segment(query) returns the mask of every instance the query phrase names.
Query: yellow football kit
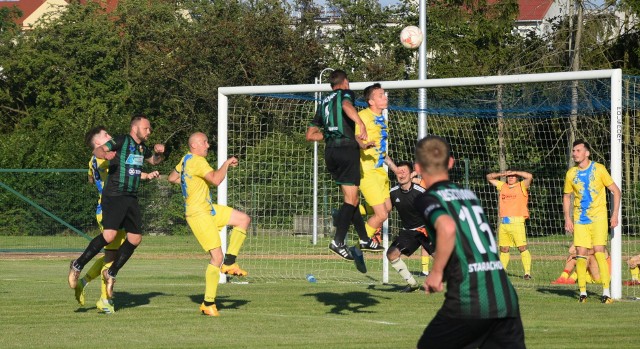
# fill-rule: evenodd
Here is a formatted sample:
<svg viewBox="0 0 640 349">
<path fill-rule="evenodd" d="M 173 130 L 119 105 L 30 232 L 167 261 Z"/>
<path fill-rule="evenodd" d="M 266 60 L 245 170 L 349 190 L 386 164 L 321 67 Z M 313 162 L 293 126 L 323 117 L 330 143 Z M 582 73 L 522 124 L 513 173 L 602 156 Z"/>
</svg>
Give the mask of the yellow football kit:
<svg viewBox="0 0 640 349">
<path fill-rule="evenodd" d="M 365 142 L 374 142 L 374 146 L 367 149 L 360 149 L 360 162 L 361 172 L 360 189 L 365 199 L 370 206 L 375 206 L 384 203 L 389 198 L 390 184 L 388 174 L 383 166 L 387 151 L 388 129 L 383 115 L 376 115 L 368 108 L 359 112 L 359 115 L 365 125 L 368 138 Z M 360 127 L 356 124 L 356 136 L 361 133 Z"/>
</svg>

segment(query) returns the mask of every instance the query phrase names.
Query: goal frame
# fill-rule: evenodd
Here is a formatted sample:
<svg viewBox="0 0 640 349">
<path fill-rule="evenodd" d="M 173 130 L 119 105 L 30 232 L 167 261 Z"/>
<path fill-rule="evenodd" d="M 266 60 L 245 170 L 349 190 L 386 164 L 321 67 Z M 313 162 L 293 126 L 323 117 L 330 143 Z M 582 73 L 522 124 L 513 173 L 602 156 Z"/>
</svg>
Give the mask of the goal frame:
<svg viewBox="0 0 640 349">
<path fill-rule="evenodd" d="M 473 86 L 488 85 L 496 85 L 603 79 L 609 79 L 611 88 L 610 123 L 610 173 L 615 183 L 622 189 L 622 130 L 623 126 L 622 113 L 622 69 L 617 69 L 603 70 L 510 75 L 435 79 L 421 80 L 387 81 L 379 81 L 386 90 Z M 228 97 L 233 95 L 326 92 L 331 92 L 330 84 L 300 84 L 298 85 L 274 85 L 219 87 L 218 91 L 217 154 L 218 167 L 222 166 L 228 155 Z M 611 294 L 613 299 L 620 299 L 622 295 L 622 231 L 621 227 L 622 217 L 622 201 L 617 215 L 619 225 L 613 229 L 611 240 Z M 217 188 L 217 204 L 222 205 L 227 205 L 227 180 L 225 179 Z M 362 91 L 373 82 L 350 82 L 350 90 Z M 226 254 L 226 227 L 220 232 L 223 250 Z M 388 279 L 388 268 L 383 268 L 383 281 Z M 317 208 L 314 208 L 314 225 L 317 224 Z M 226 278 L 222 275 L 221 282 L 226 282 Z M 417 139 L 421 138 L 426 135 L 418 134 Z M 419 125 L 418 130 L 427 130 Z"/>
</svg>

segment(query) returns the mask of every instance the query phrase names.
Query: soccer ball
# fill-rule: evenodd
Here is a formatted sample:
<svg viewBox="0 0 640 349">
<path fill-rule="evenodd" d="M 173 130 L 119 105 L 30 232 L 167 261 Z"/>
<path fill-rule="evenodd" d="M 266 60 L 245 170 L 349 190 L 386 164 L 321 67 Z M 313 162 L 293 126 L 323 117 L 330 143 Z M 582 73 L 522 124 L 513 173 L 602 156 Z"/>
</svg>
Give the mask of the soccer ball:
<svg viewBox="0 0 640 349">
<path fill-rule="evenodd" d="M 400 36 L 400 40 L 403 46 L 410 49 L 414 49 L 420 46 L 423 40 L 423 34 L 419 27 L 413 26 L 407 26 L 401 31 Z"/>
</svg>

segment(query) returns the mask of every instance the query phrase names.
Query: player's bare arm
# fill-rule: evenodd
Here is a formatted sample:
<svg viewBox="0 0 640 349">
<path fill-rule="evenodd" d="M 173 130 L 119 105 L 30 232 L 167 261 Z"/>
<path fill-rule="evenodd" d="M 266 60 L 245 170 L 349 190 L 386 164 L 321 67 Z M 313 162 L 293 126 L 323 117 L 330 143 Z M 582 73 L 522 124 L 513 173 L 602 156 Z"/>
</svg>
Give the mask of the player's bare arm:
<svg viewBox="0 0 640 349">
<path fill-rule="evenodd" d="M 610 221 L 610 226 L 611 228 L 615 228 L 618 224 L 618 219 L 621 197 L 621 192 L 618 186 L 614 183 L 613 183 L 609 186 L 607 186 L 607 188 L 613 195 L 613 206 L 612 215 Z"/>
<path fill-rule="evenodd" d="M 315 126 L 309 126 L 306 132 L 305 136 L 307 141 L 322 141 L 324 138 L 323 134 L 319 128 Z"/>
<path fill-rule="evenodd" d="M 235 167 L 238 165 L 238 161 L 236 157 L 231 157 L 225 161 L 221 167 L 217 170 L 209 172 L 205 174 L 204 178 L 208 183 L 212 185 L 217 186 L 224 180 L 227 174 L 229 167 Z"/>
<path fill-rule="evenodd" d="M 141 179 L 144 180 L 150 180 L 159 177 L 160 175 L 158 171 L 153 171 L 149 173 L 143 172 L 141 174 Z"/>
<path fill-rule="evenodd" d="M 530 188 L 529 187 L 533 180 L 533 175 L 530 173 L 523 171 L 512 171 L 512 173 L 523 178 L 523 181 L 526 188 Z"/>
<path fill-rule="evenodd" d="M 115 157 L 116 153 L 112 151 L 110 151 L 108 147 L 104 145 L 94 148 L 93 153 L 96 157 L 102 159 L 111 160 Z"/>
<path fill-rule="evenodd" d="M 360 118 L 357 111 L 351 102 L 345 99 L 342 103 L 343 110 L 349 118 L 357 124 L 361 131 L 357 138 L 363 141 L 367 141 L 368 137 L 366 130 L 366 127 Z"/>
<path fill-rule="evenodd" d="M 456 223 L 450 216 L 445 214 L 438 217 L 434 225 L 437 242 L 434 257 L 434 261 L 432 270 L 426 278 L 424 282 L 424 288 L 426 294 L 437 292 L 441 292 L 444 288 L 443 283 L 443 272 L 455 246 L 456 232 Z"/>
<path fill-rule="evenodd" d="M 154 151 L 152 156 L 151 157 L 147 159 L 147 162 L 153 165 L 156 165 L 160 163 L 164 160 L 164 156 L 165 148 L 164 144 L 156 144 L 154 147 Z"/>
<path fill-rule="evenodd" d="M 174 169 L 169 175 L 167 179 L 170 183 L 179 184 L 180 184 L 180 174 Z"/>
<path fill-rule="evenodd" d="M 565 222 L 565 230 L 569 235 L 573 234 L 574 226 L 571 216 L 571 193 L 567 193 L 563 194 L 563 210 Z"/>
<path fill-rule="evenodd" d="M 501 173 L 490 173 L 486 175 L 486 177 L 487 181 L 492 185 L 497 186 L 499 182 L 498 178 L 499 178 L 504 175 Z"/>
<path fill-rule="evenodd" d="M 398 168 L 393 160 L 387 156 L 385 156 L 384 162 L 393 173 L 396 174 L 398 170 Z"/>
</svg>

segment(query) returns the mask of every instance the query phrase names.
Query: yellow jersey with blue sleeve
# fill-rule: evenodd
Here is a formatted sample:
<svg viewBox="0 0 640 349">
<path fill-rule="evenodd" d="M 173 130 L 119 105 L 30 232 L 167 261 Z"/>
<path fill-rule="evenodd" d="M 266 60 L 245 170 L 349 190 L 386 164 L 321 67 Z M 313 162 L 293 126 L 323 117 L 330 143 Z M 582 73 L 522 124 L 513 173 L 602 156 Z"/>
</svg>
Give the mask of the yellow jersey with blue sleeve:
<svg viewBox="0 0 640 349">
<path fill-rule="evenodd" d="M 185 202 L 185 213 L 186 217 L 194 216 L 204 214 L 215 215 L 215 211 L 212 197 L 209 185 L 204 178 L 207 173 L 213 171 L 213 169 L 204 157 L 190 153 L 187 153 L 174 169 L 180 174 L 180 181 L 182 192 Z"/>
<path fill-rule="evenodd" d="M 101 201 L 103 189 L 107 179 L 109 164 L 108 160 L 96 158 L 95 156 L 92 156 L 89 162 L 88 176 L 92 178 L 94 184 L 98 192 L 98 204 L 96 210 L 96 214 L 102 214 Z"/>
<path fill-rule="evenodd" d="M 383 115 L 376 115 L 370 108 L 366 108 L 358 113 L 366 128 L 366 132 L 368 136 L 367 142 L 373 142 L 376 144 L 372 147 L 367 149 L 360 149 L 360 155 L 361 171 L 365 171 L 382 167 L 387 154 L 388 144 L 388 128 L 385 119 Z M 362 132 L 357 124 L 355 133 L 357 137 Z"/>
<path fill-rule="evenodd" d="M 604 166 L 596 162 L 592 161 L 585 169 L 581 169 L 577 166 L 570 168 L 567 172 L 564 185 L 564 194 L 574 193 L 574 222 L 578 224 L 589 224 L 598 221 L 607 219 L 606 195 L 606 188 L 615 182 L 614 181 Z"/>
</svg>

